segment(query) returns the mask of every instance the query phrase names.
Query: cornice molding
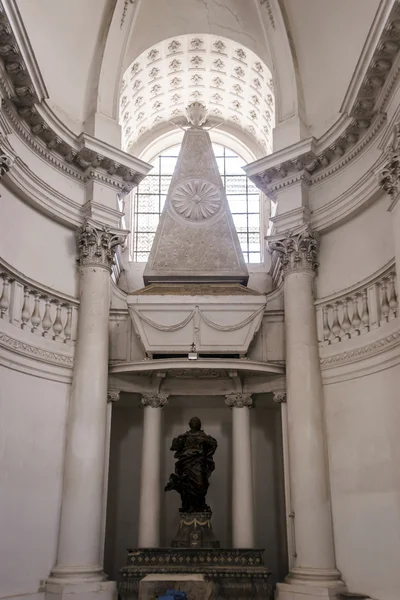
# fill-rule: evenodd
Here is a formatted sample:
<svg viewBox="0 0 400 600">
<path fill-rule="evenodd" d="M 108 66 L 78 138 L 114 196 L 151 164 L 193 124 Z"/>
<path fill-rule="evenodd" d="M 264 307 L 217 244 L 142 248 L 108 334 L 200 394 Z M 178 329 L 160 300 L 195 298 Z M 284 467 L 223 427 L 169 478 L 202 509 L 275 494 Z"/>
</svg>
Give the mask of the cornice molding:
<svg viewBox="0 0 400 600">
<path fill-rule="evenodd" d="M 47 95 L 25 31 L 14 0 L 1 0 L 0 5 L 0 54 L 5 67 L 0 70 L 0 83 L 3 95 L 3 108 L 12 120 L 13 124 L 26 140 L 28 136 L 34 140 L 30 142 L 36 151 L 46 160 L 69 175 L 83 181 L 98 179 L 116 188 L 122 194 L 127 193 L 143 179 L 151 167 L 142 161 L 84 133 L 76 136 L 58 119 L 48 106 L 45 99 Z M 19 119 L 25 121 L 31 131 L 28 135 L 16 124 Z"/>
<path fill-rule="evenodd" d="M 320 360 L 321 368 L 324 369 L 339 365 L 340 364 L 346 364 L 356 362 L 365 358 L 379 354 L 392 348 L 400 345 L 400 330 L 394 333 L 369 344 L 355 349 L 349 350 L 327 357 L 322 357 Z"/>
<path fill-rule="evenodd" d="M 263 192 L 270 195 L 303 177 L 312 185 L 332 175 L 355 158 L 378 132 L 386 120 L 385 109 L 400 74 L 400 55 L 399 51 L 400 29 L 397 25 L 400 15 L 400 0 L 386 0 L 381 6 L 373 25 L 372 30 L 349 88 L 348 93 L 342 107 L 343 113 L 331 130 L 318 140 L 310 138 L 248 165 L 245 168 L 246 174 Z"/>
<path fill-rule="evenodd" d="M 386 335 L 377 338 L 376 331 L 367 335 L 372 337 L 375 333 L 375 340 L 360 347 L 351 348 L 339 353 L 327 355 L 327 347 L 320 349 L 320 361 L 323 380 L 324 385 L 330 385 L 374 374 L 396 366 L 400 364 L 400 332 L 398 318 L 385 325 Z M 346 343 L 351 345 L 351 339 Z"/>
<path fill-rule="evenodd" d="M 39 361 L 50 363 L 65 368 L 72 369 L 73 365 L 73 356 L 69 356 L 61 353 L 53 352 L 25 342 L 12 337 L 3 332 L 0 331 L 0 346 L 16 353 L 24 355 Z"/>
</svg>

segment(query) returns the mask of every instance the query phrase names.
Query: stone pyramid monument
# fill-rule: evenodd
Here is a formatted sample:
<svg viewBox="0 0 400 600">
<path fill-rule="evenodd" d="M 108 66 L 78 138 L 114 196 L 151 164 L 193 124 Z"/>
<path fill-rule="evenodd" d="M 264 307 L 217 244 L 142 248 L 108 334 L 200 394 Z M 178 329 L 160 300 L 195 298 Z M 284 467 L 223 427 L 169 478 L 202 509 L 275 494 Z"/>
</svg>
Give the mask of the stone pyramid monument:
<svg viewBox="0 0 400 600">
<path fill-rule="evenodd" d="M 208 132 L 202 127 L 208 117 L 205 106 L 195 101 L 187 109 L 187 116 L 190 126 L 185 132 L 180 152 L 148 261 L 144 273 L 144 280 L 146 285 L 156 282 L 209 283 L 225 282 L 247 284 L 248 274 L 216 161 Z"/>
</svg>

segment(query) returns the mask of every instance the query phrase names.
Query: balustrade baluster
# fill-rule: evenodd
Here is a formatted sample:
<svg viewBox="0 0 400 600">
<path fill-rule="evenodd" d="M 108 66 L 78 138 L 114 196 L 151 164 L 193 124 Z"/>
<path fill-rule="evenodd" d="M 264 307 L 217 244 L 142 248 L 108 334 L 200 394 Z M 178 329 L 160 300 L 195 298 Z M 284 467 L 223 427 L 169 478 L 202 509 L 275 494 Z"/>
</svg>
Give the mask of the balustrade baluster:
<svg viewBox="0 0 400 600">
<path fill-rule="evenodd" d="M 368 300 L 367 289 L 364 289 L 362 293 L 362 305 L 361 316 L 361 320 L 366 331 L 369 331 L 369 317 Z"/>
<path fill-rule="evenodd" d="M 53 330 L 55 334 L 53 337 L 53 340 L 59 340 L 60 338 L 60 333 L 63 331 L 63 327 L 61 317 L 61 306 L 62 306 L 61 302 L 57 302 L 56 309 L 56 315 L 55 320 L 53 326 Z"/>
<path fill-rule="evenodd" d="M 351 337 L 351 330 L 352 326 L 349 318 L 348 307 L 349 298 L 346 298 L 343 303 L 343 310 L 342 331 L 343 329 L 345 339 L 350 339 Z"/>
<path fill-rule="evenodd" d="M 36 292 L 35 295 L 34 305 L 34 309 L 31 318 L 32 329 L 31 330 L 32 333 L 36 333 L 36 331 L 41 322 L 40 307 L 40 300 L 41 296 L 39 292 Z"/>
<path fill-rule="evenodd" d="M 341 331 L 341 326 L 339 322 L 338 313 L 339 302 L 336 302 L 333 306 L 333 321 L 332 325 L 331 330 L 334 336 L 334 340 L 340 343 L 341 339 L 340 335 Z"/>
<path fill-rule="evenodd" d="M 25 329 L 30 325 L 28 325 L 31 317 L 30 302 L 30 290 L 25 285 L 24 290 L 24 297 L 22 310 L 21 314 L 21 318 L 22 322 L 21 329 Z"/>
<path fill-rule="evenodd" d="M 329 324 L 328 313 L 328 308 L 327 306 L 323 306 L 322 310 L 323 318 L 323 340 L 329 343 L 330 345 L 331 329 Z"/>
<path fill-rule="evenodd" d="M 10 279 L 7 274 L 3 273 L 2 275 L 3 281 L 3 287 L 1 296 L 0 301 L 0 315 L 2 319 L 5 318 L 10 304 Z"/>
<path fill-rule="evenodd" d="M 52 325 L 50 310 L 50 301 L 49 297 L 45 297 L 45 311 L 44 316 L 42 321 L 42 325 L 43 331 L 42 336 L 46 338 L 50 336 L 50 335 L 49 331 Z"/>
<path fill-rule="evenodd" d="M 358 299 L 359 297 L 357 293 L 356 295 L 352 297 L 353 312 L 352 315 L 351 324 L 355 334 L 358 335 L 360 334 L 361 317 L 360 316 L 358 306 Z"/>
<path fill-rule="evenodd" d="M 380 308 L 381 316 L 384 318 L 379 321 L 385 321 L 387 322 L 389 318 L 389 314 L 390 310 L 388 298 L 387 291 L 386 279 L 383 279 L 380 283 L 380 288 L 381 292 L 380 301 L 381 299 Z"/>
<path fill-rule="evenodd" d="M 398 316 L 397 315 L 398 303 L 395 287 L 395 275 L 393 272 L 389 277 L 389 304 L 390 310 L 391 310 L 394 317 Z"/>
<path fill-rule="evenodd" d="M 64 330 L 64 334 L 65 338 L 64 342 L 70 341 L 71 340 L 72 328 L 72 307 L 71 305 L 67 305 L 67 317 L 66 324 Z"/>
</svg>

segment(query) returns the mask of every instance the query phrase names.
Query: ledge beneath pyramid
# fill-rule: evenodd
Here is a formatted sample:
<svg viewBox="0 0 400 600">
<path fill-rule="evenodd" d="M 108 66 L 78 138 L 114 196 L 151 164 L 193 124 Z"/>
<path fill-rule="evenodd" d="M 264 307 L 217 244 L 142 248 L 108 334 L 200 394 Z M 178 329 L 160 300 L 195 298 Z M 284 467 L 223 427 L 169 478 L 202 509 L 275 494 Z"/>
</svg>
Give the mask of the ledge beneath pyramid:
<svg viewBox="0 0 400 600">
<path fill-rule="evenodd" d="M 266 304 L 266 297 L 256 292 L 252 293 L 242 286 L 236 284 L 228 287 L 212 284 L 203 284 L 174 286 L 170 284 L 154 284 L 149 288 L 149 293 L 128 294 L 127 303 L 134 328 L 148 355 L 158 354 L 187 355 L 193 343 L 198 353 L 245 356 L 250 344 L 261 324 Z"/>
</svg>

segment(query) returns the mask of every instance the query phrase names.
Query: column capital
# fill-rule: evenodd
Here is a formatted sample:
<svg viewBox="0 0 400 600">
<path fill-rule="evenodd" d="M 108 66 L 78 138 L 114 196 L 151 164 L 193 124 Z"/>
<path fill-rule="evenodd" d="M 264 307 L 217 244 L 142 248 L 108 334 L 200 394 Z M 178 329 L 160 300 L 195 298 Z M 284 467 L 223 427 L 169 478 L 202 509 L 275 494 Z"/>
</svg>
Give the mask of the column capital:
<svg viewBox="0 0 400 600">
<path fill-rule="evenodd" d="M 273 401 L 278 404 L 286 403 L 287 401 L 287 395 L 286 391 L 276 391 L 278 392 L 273 392 Z"/>
<path fill-rule="evenodd" d="M 247 393 L 234 392 L 226 395 L 225 398 L 225 402 L 228 406 L 236 408 L 248 407 L 251 408 L 254 406 L 252 396 L 251 394 Z"/>
<path fill-rule="evenodd" d="M 118 390 L 108 390 L 107 395 L 107 402 L 115 402 L 119 400 L 120 398 L 120 391 Z"/>
<path fill-rule="evenodd" d="M 393 202 L 392 207 L 396 203 L 400 192 L 400 121 L 394 126 L 392 142 L 386 152 L 384 165 L 381 171 L 379 172 L 378 177 L 379 184 L 385 192 L 389 195 Z"/>
<path fill-rule="evenodd" d="M 3 149 L 0 149 L 0 179 L 7 173 L 8 173 L 12 166 L 13 166 L 14 160 L 11 156 L 5 153 Z"/>
<path fill-rule="evenodd" d="M 281 257 L 281 263 L 284 277 L 293 272 L 315 272 L 318 266 L 317 255 L 319 244 L 319 234 L 308 228 L 296 234 L 292 232 L 287 232 L 284 237 L 277 239 L 271 239 L 269 246 L 271 250 L 277 251 Z"/>
<path fill-rule="evenodd" d="M 162 408 L 168 401 L 168 394 L 160 393 L 144 393 L 141 398 L 140 405 L 142 407 L 150 406 L 153 408 Z"/>
<path fill-rule="evenodd" d="M 77 232 L 78 247 L 79 253 L 78 263 L 82 266 L 89 265 L 96 265 L 111 270 L 114 261 L 116 246 L 124 244 L 128 232 L 123 230 L 115 229 L 87 218 Z"/>
</svg>

